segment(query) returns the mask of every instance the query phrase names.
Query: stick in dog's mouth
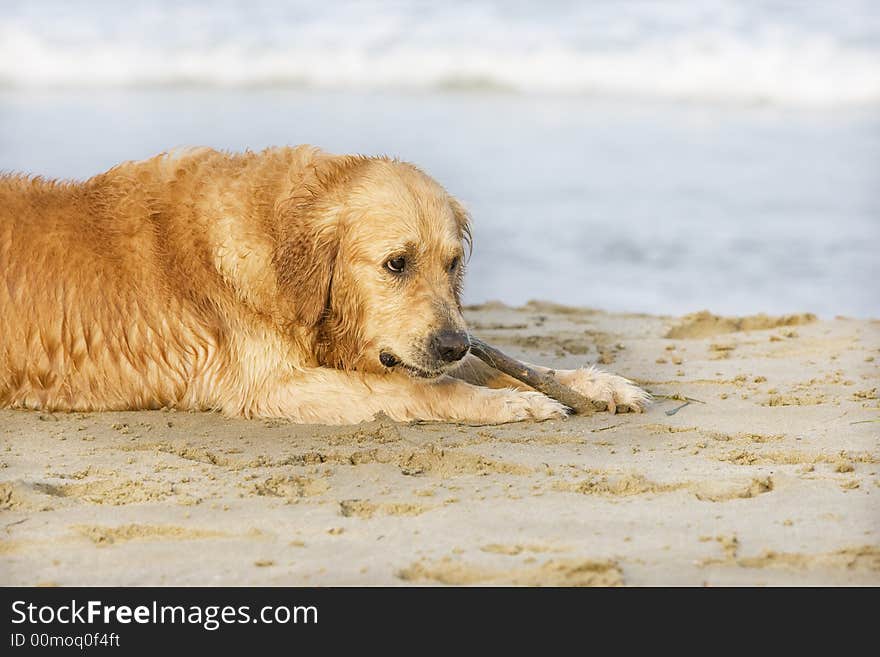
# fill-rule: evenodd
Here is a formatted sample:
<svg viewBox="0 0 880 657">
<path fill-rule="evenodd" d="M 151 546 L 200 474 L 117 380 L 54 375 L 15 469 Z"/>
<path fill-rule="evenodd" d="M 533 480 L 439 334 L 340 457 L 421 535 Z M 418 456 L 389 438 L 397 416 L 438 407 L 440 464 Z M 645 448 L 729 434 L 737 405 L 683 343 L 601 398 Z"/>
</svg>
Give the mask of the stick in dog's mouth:
<svg viewBox="0 0 880 657">
<path fill-rule="evenodd" d="M 558 381 L 552 372 L 542 373 L 469 334 L 470 352 L 494 369 L 510 376 L 565 405 L 578 415 L 589 415 L 596 411 L 607 411 L 607 405 L 603 401 L 591 400 Z M 423 378 L 432 378 L 438 375 L 408 365 L 391 352 L 383 351 L 378 358 L 384 367 L 391 368 L 400 366 Z"/>
</svg>

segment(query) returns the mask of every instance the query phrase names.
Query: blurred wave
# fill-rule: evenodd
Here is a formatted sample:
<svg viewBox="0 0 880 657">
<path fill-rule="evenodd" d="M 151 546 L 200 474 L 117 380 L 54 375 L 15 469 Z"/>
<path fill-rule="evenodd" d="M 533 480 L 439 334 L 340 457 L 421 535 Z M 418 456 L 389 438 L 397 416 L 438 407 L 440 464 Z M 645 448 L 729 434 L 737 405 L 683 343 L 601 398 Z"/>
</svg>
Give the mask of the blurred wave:
<svg viewBox="0 0 880 657">
<path fill-rule="evenodd" d="M 189 0 L 67 2 L 63 0 L 5 0 L 0 8 L 0 85 L 13 88 L 152 86 L 249 86 L 427 90 L 440 88 L 509 90 L 514 92 L 805 106 L 871 105 L 880 103 L 880 5 L 872 0 L 837 0 L 830 2 L 703 0 L 600 2 L 503 2 L 499 0 L 432 2 L 338 2 L 321 4 L 304 0 L 252 0 L 248 2 Z"/>
</svg>

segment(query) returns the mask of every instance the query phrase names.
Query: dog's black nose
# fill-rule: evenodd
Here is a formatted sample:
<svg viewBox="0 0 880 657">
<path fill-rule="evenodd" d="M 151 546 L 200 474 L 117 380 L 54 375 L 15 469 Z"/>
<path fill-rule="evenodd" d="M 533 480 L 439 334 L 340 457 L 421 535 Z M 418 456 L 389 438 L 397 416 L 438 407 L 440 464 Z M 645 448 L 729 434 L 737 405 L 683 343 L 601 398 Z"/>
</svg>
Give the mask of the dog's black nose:
<svg viewBox="0 0 880 657">
<path fill-rule="evenodd" d="M 469 349 L 469 342 L 467 333 L 463 331 L 449 330 L 444 330 L 437 333 L 432 340 L 432 350 L 437 358 L 445 362 L 450 363 L 460 360 L 466 355 Z"/>
</svg>

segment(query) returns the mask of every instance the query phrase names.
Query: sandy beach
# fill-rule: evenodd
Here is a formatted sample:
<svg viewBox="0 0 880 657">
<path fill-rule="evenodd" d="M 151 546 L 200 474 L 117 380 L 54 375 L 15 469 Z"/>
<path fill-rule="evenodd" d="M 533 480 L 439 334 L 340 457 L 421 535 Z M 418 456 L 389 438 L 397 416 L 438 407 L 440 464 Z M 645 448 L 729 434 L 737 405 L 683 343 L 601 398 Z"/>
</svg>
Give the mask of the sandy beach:
<svg viewBox="0 0 880 657">
<path fill-rule="evenodd" d="M 533 302 L 521 308 L 485 303 L 466 312 L 474 333 L 515 356 L 561 369 L 594 363 L 639 382 L 657 397 L 646 414 L 596 415 L 556 421 L 479 427 L 444 424 L 396 424 L 383 418 L 355 427 L 301 426 L 273 420 L 228 420 L 216 414 L 172 411 L 70 414 L 0 410 L 0 585 L 795 585 L 880 584 L 880 320 L 820 319 L 809 316 L 719 318 L 708 313 L 679 317 L 619 314 Z"/>
</svg>

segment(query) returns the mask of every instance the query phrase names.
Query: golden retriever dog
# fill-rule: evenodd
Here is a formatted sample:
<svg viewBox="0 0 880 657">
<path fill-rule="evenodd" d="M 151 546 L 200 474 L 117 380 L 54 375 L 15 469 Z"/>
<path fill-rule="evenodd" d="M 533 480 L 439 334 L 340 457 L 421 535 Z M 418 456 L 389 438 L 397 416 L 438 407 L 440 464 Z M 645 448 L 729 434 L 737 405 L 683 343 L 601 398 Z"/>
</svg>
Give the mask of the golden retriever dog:
<svg viewBox="0 0 880 657">
<path fill-rule="evenodd" d="M 337 156 L 303 146 L 234 154 L 199 148 L 163 154 L 145 161 L 125 163 L 83 182 L 58 182 L 18 175 L 0 176 L 0 407 L 84 411 L 173 408 L 215 410 L 230 416 L 287 418 L 306 423 L 359 423 L 383 412 L 392 419 L 498 423 L 565 416 L 566 407 L 489 368 L 471 354 L 459 294 L 470 237 L 468 214 L 444 188 L 413 165 L 383 157 Z M 559 379 L 589 397 L 605 401 L 611 409 L 641 410 L 649 397 L 625 379 L 589 368 L 558 372 Z"/>
</svg>

